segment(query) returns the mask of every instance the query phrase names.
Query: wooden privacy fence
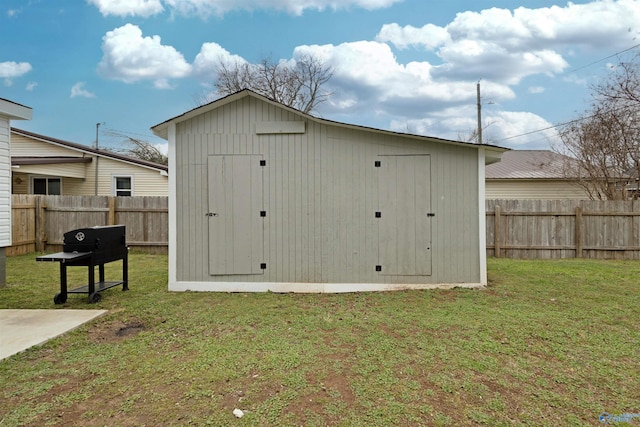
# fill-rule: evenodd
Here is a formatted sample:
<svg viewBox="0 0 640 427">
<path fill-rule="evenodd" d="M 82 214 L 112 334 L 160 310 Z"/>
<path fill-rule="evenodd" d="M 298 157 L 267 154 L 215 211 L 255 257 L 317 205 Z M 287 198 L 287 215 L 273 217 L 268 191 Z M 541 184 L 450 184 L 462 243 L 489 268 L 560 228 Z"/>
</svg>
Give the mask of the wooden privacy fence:
<svg viewBox="0 0 640 427">
<path fill-rule="evenodd" d="M 640 259 L 640 201 L 541 200 L 486 200 L 487 233 L 487 256 L 515 258 L 574 258 L 615 259 Z"/>
<path fill-rule="evenodd" d="M 45 251 L 60 251 L 63 243 L 63 234 L 68 231 L 79 228 L 108 225 L 122 224 L 126 226 L 127 242 L 129 247 L 142 250 L 149 253 L 167 253 L 168 243 L 168 197 L 129 197 L 12 195 L 12 246 L 5 250 L 8 256 Z"/>
<path fill-rule="evenodd" d="M 517 258 L 561 258 L 640 259 L 640 201 L 510 200 L 486 200 L 487 256 Z M 168 253 L 168 197 L 53 196 L 12 195 L 12 246 L 5 250 L 8 256 L 41 251 L 61 251 L 63 234 L 72 229 L 102 225 L 124 224 L 127 228 L 127 242 L 130 247 L 150 253 Z"/>
</svg>

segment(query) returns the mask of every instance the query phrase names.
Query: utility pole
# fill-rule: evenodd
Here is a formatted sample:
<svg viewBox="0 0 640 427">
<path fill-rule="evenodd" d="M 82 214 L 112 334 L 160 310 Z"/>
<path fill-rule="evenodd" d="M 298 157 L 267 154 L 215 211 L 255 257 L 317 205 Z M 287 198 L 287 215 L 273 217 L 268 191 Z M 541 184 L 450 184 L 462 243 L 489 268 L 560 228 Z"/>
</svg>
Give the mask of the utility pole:
<svg viewBox="0 0 640 427">
<path fill-rule="evenodd" d="M 97 197 L 98 193 L 98 183 L 99 171 L 98 167 L 99 161 L 99 157 L 97 153 L 96 152 L 95 161 L 96 159 L 95 168 L 95 194 Z M 100 125 L 104 125 L 104 121 L 103 123 L 96 123 L 96 130 L 95 149 L 98 150 L 99 148 L 99 129 Z"/>
<path fill-rule="evenodd" d="M 477 139 L 479 144 L 482 144 L 482 127 L 481 106 L 481 105 L 480 82 L 481 81 L 478 81 L 477 86 L 477 131 L 478 139 Z"/>
</svg>

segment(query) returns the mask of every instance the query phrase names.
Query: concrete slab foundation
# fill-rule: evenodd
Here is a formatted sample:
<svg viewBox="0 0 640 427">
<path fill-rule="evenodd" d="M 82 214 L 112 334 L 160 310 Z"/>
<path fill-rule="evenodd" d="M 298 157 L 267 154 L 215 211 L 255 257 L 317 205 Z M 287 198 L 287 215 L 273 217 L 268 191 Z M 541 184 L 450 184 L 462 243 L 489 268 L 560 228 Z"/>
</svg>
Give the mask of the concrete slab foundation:
<svg viewBox="0 0 640 427">
<path fill-rule="evenodd" d="M 74 329 L 87 322 L 105 314 L 108 310 L 72 310 L 58 309 L 54 310 L 2 309 L 0 313 L 0 360 L 25 350 L 30 347 L 42 344 L 47 341 Z"/>
</svg>

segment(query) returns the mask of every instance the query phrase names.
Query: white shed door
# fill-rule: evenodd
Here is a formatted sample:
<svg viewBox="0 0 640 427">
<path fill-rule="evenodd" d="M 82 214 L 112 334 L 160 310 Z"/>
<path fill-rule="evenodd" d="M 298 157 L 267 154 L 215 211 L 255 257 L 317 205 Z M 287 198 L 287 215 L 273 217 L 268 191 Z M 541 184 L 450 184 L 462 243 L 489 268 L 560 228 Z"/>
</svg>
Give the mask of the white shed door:
<svg viewBox="0 0 640 427">
<path fill-rule="evenodd" d="M 431 275 L 431 223 L 433 215 L 431 211 L 431 196 L 430 155 L 408 155 L 406 156 L 380 156 L 378 166 L 379 203 L 380 209 L 377 213 L 379 228 L 379 269 L 383 275 Z"/>
<path fill-rule="evenodd" d="M 209 212 L 207 213 L 209 226 L 209 275 L 228 275 L 263 274 L 261 266 L 263 253 L 263 223 L 265 218 L 261 216 L 262 200 L 263 168 L 260 163 L 262 156 L 256 155 L 208 155 L 208 180 L 209 198 L 208 202 Z"/>
</svg>

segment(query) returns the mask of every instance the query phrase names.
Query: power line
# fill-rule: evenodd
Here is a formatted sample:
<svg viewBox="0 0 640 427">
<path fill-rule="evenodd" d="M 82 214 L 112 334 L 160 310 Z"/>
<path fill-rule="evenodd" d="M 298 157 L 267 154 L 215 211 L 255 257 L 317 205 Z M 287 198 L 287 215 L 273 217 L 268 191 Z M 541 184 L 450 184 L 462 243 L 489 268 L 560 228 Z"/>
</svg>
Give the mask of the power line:
<svg viewBox="0 0 640 427">
<path fill-rule="evenodd" d="M 596 113 L 583 117 L 554 125 L 536 130 L 504 138 L 497 141 L 498 143 L 504 141 L 541 132 L 563 126 L 579 122 L 597 117 L 601 113 Z M 612 112 L 614 112 L 625 109 L 630 108 L 630 106 L 624 106 L 610 110 Z"/>
<path fill-rule="evenodd" d="M 636 45 L 613 54 L 601 59 L 592 62 L 572 70 L 571 72 L 575 72 L 591 66 L 596 64 L 624 53 L 634 49 L 638 47 L 640 47 L 640 44 L 636 44 Z"/>
<path fill-rule="evenodd" d="M 521 137 L 548 130 L 589 119 L 594 117 L 597 115 L 593 115 L 587 116 L 572 120 L 567 122 L 561 123 L 544 128 L 504 138 L 497 141 L 498 143 L 504 141 Z M 586 68 L 629 51 L 634 49 L 640 47 L 640 43 L 635 45 L 628 48 L 582 66 L 572 70 L 571 72 L 575 72 Z M 622 109 L 627 107 L 621 107 Z"/>
</svg>

